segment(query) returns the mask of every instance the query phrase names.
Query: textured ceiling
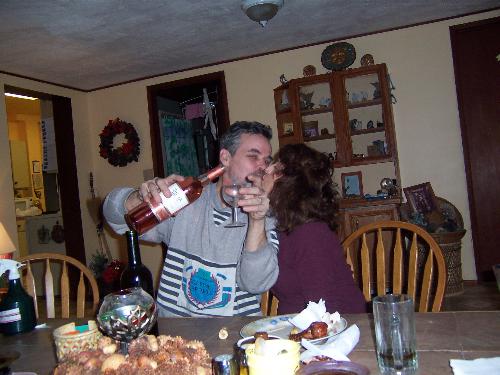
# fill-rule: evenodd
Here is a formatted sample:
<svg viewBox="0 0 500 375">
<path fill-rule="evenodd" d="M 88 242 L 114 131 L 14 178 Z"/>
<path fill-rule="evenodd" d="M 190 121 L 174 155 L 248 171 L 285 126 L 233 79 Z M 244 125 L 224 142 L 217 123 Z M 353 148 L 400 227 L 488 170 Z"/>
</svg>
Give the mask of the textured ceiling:
<svg viewBox="0 0 500 375">
<path fill-rule="evenodd" d="M 249 20 L 241 10 L 239 0 L 0 0 L 0 71 L 23 76 L 83 90 L 90 90 L 142 78 L 249 56 L 394 28 L 496 8 L 500 7 L 500 0 L 285 0 L 285 5 L 264 29 Z"/>
</svg>

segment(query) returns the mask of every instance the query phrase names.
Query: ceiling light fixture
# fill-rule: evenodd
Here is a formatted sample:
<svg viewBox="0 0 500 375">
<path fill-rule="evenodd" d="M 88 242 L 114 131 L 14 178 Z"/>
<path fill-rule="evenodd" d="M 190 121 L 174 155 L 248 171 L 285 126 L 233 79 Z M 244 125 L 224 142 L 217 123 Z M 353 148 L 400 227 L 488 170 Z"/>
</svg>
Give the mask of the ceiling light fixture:
<svg viewBox="0 0 500 375">
<path fill-rule="evenodd" d="M 21 95 L 10 93 L 5 93 L 5 96 L 15 97 L 15 98 L 31 100 L 37 100 L 38 98 L 27 96 Z"/>
<path fill-rule="evenodd" d="M 250 19 L 259 23 L 262 27 L 266 26 L 267 22 L 275 16 L 280 8 L 284 5 L 284 0 L 242 0 L 241 7 L 243 11 Z"/>
</svg>

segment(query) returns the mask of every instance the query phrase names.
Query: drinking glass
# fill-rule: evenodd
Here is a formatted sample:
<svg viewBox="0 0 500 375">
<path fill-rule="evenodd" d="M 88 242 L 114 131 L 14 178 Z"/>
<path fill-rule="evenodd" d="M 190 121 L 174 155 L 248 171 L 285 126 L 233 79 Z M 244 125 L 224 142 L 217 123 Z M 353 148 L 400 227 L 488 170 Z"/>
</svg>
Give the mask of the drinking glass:
<svg viewBox="0 0 500 375">
<path fill-rule="evenodd" d="M 127 354 L 128 350 L 128 342 L 145 334 L 152 328 L 157 318 L 157 308 L 154 299 L 140 287 L 125 289 L 106 295 L 97 315 L 99 326 L 106 335 L 116 340 L 120 341 L 120 348 L 123 354 Z"/>
<path fill-rule="evenodd" d="M 239 190 L 242 186 L 239 184 L 232 184 L 228 185 L 223 185 L 223 196 L 225 201 L 231 206 L 232 212 L 232 219 L 230 223 L 224 226 L 230 228 L 237 227 L 241 227 L 246 225 L 246 224 L 238 220 L 238 200 L 240 197 Z"/>
<path fill-rule="evenodd" d="M 413 300 L 407 295 L 390 295 L 378 296 L 373 299 L 373 310 L 375 326 L 376 346 L 377 359 L 380 371 L 384 375 L 406 375 L 415 374 L 418 367 L 414 315 L 414 307 Z"/>
</svg>

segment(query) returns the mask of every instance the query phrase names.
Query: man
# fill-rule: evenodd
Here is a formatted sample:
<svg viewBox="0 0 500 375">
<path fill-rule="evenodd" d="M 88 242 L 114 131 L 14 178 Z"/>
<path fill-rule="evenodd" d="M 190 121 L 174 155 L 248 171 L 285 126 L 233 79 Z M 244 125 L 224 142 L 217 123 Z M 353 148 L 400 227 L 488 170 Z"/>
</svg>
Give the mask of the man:
<svg viewBox="0 0 500 375">
<path fill-rule="evenodd" d="M 269 201 L 262 185 L 262 179 L 254 172 L 263 171 L 271 162 L 271 128 L 256 122 L 235 122 L 221 139 L 220 163 L 226 167 L 224 173 L 216 183 L 209 184 L 198 199 L 175 216 L 161 223 L 143 235 L 141 239 L 156 242 L 164 242 L 168 247 L 160 282 L 157 298 L 160 316 L 205 316 L 260 315 L 260 294 L 270 288 L 278 277 L 277 252 L 277 238 L 274 229 L 274 220 L 268 217 Z M 177 181 L 183 181 L 183 176 L 171 175 L 166 178 L 147 181 L 138 190 L 126 189 L 115 189 L 107 197 L 104 204 L 104 214 L 108 222 L 115 231 L 122 233 L 128 230 L 123 215 L 144 200 L 157 199 L 160 191 L 167 197 L 171 195 L 167 187 Z M 246 214 L 240 219 L 248 224 L 244 227 L 228 228 L 224 226 L 231 218 L 230 208 L 221 200 L 221 188 L 224 184 L 252 182 L 251 186 L 239 189 L 243 197 L 238 204 Z"/>
</svg>

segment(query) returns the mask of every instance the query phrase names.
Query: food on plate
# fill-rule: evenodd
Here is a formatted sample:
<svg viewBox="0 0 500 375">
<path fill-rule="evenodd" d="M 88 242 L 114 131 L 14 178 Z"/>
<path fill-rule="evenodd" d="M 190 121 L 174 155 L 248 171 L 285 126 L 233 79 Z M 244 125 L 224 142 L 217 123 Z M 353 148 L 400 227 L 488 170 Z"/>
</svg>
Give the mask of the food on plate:
<svg viewBox="0 0 500 375">
<path fill-rule="evenodd" d="M 114 341 L 108 337 L 101 338 L 98 344 L 99 349 L 68 354 L 54 371 L 54 375 L 75 375 L 80 374 L 91 375 L 104 374 L 108 375 L 161 374 L 211 375 L 211 366 L 210 357 L 202 342 L 195 340 L 191 341 L 185 340 L 178 336 L 174 337 L 163 335 L 158 336 L 146 335 L 131 341 L 128 348 L 128 354 L 124 355 L 117 352 L 118 347 Z"/>
<path fill-rule="evenodd" d="M 289 339 L 295 341 L 301 341 L 302 338 L 311 340 L 312 339 L 316 339 L 328 336 L 328 324 L 324 322 L 313 322 L 308 328 L 302 331 L 297 333 L 293 328 L 289 336 Z"/>
<path fill-rule="evenodd" d="M 257 332 L 253 335 L 255 339 L 259 338 L 260 337 L 264 339 L 264 340 L 268 340 L 269 338 L 269 336 L 267 332 L 263 331 L 259 331 Z"/>
</svg>

